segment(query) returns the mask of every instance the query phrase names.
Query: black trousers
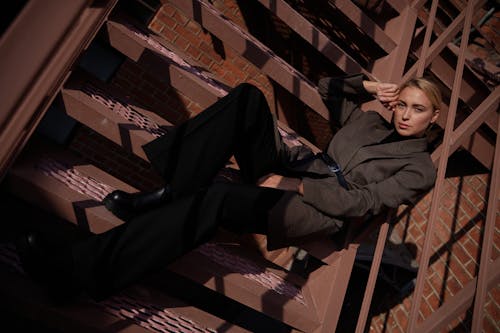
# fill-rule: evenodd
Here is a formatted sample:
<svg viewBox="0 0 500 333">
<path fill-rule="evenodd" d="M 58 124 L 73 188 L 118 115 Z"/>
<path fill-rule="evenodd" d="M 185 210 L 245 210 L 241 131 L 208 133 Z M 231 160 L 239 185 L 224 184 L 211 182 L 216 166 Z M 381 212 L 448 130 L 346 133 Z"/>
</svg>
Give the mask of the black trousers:
<svg viewBox="0 0 500 333">
<path fill-rule="evenodd" d="M 159 270 L 172 261 L 209 239 L 220 225 L 235 232 L 266 233 L 267 213 L 283 195 L 284 191 L 255 186 L 255 180 L 270 172 L 279 170 L 281 140 L 277 138 L 275 124 L 264 96 L 257 88 L 248 84 L 242 84 L 234 89 L 226 96 L 195 117 L 176 127 L 172 131 L 144 146 L 145 151 L 153 164 L 171 186 L 175 194 L 174 200 L 158 208 L 145 213 L 129 222 L 101 234 L 94 235 L 73 245 L 71 249 L 75 285 L 83 289 L 96 299 L 101 299 L 135 282 L 146 274 Z M 214 177 L 234 154 L 239 165 L 244 183 L 213 183 Z"/>
</svg>

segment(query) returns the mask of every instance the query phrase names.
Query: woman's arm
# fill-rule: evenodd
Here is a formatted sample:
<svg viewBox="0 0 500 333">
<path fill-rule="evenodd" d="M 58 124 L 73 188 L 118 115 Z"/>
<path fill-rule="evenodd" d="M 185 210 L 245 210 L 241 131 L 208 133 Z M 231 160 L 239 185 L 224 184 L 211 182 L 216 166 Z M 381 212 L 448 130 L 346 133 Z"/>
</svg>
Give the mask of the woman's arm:
<svg viewBox="0 0 500 333">
<path fill-rule="evenodd" d="M 286 177 L 278 174 L 271 173 L 260 178 L 257 182 L 258 186 L 274 188 L 289 191 L 293 191 L 303 195 L 303 181 L 299 178 Z"/>
<path fill-rule="evenodd" d="M 330 118 L 334 126 L 343 126 L 348 122 L 357 118 L 363 114 L 359 106 L 361 104 L 372 99 L 373 95 L 366 90 L 363 85 L 363 81 L 367 78 L 362 74 L 353 75 L 338 77 L 326 77 L 319 80 L 318 85 L 318 91 L 323 101 L 329 110 L 330 112 Z"/>
<path fill-rule="evenodd" d="M 430 158 L 428 163 L 410 164 L 405 167 L 392 176 L 380 182 L 368 184 L 362 187 L 348 190 L 339 185 L 335 178 L 323 179 L 316 179 L 304 178 L 303 183 L 303 201 L 313 206 L 327 215 L 341 217 L 361 217 L 368 213 L 373 214 L 377 214 L 386 207 L 394 208 L 403 203 L 410 201 L 433 186 L 435 179 L 435 170 Z"/>
</svg>

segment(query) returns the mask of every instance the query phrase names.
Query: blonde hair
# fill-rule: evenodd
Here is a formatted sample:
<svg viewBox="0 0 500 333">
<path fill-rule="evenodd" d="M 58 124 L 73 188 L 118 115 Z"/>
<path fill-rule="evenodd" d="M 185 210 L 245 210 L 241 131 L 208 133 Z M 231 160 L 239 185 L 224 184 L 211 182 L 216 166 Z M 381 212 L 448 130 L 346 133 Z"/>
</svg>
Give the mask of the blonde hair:
<svg viewBox="0 0 500 333">
<path fill-rule="evenodd" d="M 424 92 L 431 102 L 435 111 L 441 109 L 442 99 L 442 95 L 440 90 L 436 84 L 428 79 L 421 77 L 419 78 L 414 78 L 407 81 L 400 86 L 400 91 L 408 87 L 414 87 L 419 89 Z"/>
</svg>

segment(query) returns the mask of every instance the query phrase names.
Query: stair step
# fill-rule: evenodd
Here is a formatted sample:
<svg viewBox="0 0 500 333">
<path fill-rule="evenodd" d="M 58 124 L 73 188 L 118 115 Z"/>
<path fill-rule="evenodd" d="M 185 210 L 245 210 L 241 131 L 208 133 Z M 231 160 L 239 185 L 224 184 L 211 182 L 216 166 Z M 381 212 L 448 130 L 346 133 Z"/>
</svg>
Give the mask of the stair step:
<svg viewBox="0 0 500 333">
<path fill-rule="evenodd" d="M 172 46 L 159 39 L 123 18 L 118 17 L 108 20 L 106 24 L 110 43 L 113 47 L 137 63 L 157 78 L 180 91 L 188 97 L 196 101 L 203 107 L 207 107 L 226 94 L 230 87 L 225 86 L 220 82 L 215 82 L 210 73 L 203 70 L 186 62 L 185 57 L 178 57 L 179 51 Z"/>
<path fill-rule="evenodd" d="M 164 294 L 160 291 L 139 285 L 131 287 L 101 302 L 96 302 L 83 296 L 71 303 L 63 306 L 54 305 L 48 298 L 44 290 L 38 285 L 34 283 L 26 276 L 21 267 L 14 246 L 9 243 L 1 243 L 0 248 L 0 276 L 3 282 L 0 288 L 0 293 L 3 302 L 21 311 L 22 316 L 46 324 L 51 328 L 63 331 L 80 332 L 135 332 L 139 333 L 156 332 L 195 332 L 204 333 L 217 332 L 219 328 L 223 327 L 229 332 L 249 332 L 237 326 L 226 322 L 205 312 Z"/>
<path fill-rule="evenodd" d="M 111 88 L 83 73 L 79 73 L 72 76 L 61 91 L 67 114 L 76 120 L 97 132 L 131 152 L 147 161 L 147 158 L 141 146 L 165 133 L 173 125 L 151 111 L 129 104 L 126 98 L 121 96 Z"/>
<path fill-rule="evenodd" d="M 312 297 L 306 285 L 306 281 L 292 273 L 284 271 L 263 258 L 252 255 L 249 251 L 238 244 L 221 242 L 208 242 L 169 265 L 169 269 L 181 275 L 206 287 L 222 294 L 264 314 L 305 332 L 313 332 L 321 323 Z M 208 257 L 210 264 L 206 265 Z"/>
<path fill-rule="evenodd" d="M 169 266 L 170 270 L 195 281 L 215 291 L 221 292 L 243 304 L 262 312 L 301 330 L 311 331 L 320 324 L 315 313 L 315 306 L 307 292 L 307 288 L 300 290 L 306 281 L 253 254 L 247 249 L 233 245 L 229 246 L 217 242 L 204 245 L 180 258 Z M 123 222 L 109 212 L 100 202 L 105 195 L 115 189 L 121 189 L 132 192 L 136 190 L 126 184 L 92 165 L 84 163 L 66 152 L 59 152 L 50 144 L 38 142 L 25 150 L 23 155 L 12 168 L 6 181 L 9 191 L 31 203 L 48 210 L 64 219 L 95 232 L 103 232 Z"/>
<path fill-rule="evenodd" d="M 363 71 L 361 66 L 355 60 L 350 57 L 324 34 L 284 0 L 271 1 L 267 0 L 258 0 L 262 5 L 268 9 L 285 23 L 298 34 L 345 72 L 359 72 Z M 355 24 L 358 29 L 370 37 L 376 45 L 382 48 L 386 53 L 390 53 L 396 46 L 395 42 L 372 20 L 359 8 L 349 0 L 337 0 L 334 5 L 339 10 Z"/>
<path fill-rule="evenodd" d="M 122 19 L 115 18 L 107 22 L 108 31 L 111 45 L 128 57 L 142 66 L 151 74 L 158 77 L 165 77 L 162 71 L 164 71 L 170 67 L 175 67 L 179 76 L 186 80 L 186 84 L 180 84 L 172 86 L 199 104 L 203 107 L 207 107 L 220 98 L 226 95 L 231 88 L 225 85 L 213 77 L 211 73 L 200 70 L 198 65 L 194 63 L 188 63 L 172 45 L 159 37 L 144 31 L 140 28 Z M 290 128 L 284 124 L 278 121 L 279 129 L 285 143 L 291 146 L 300 145 L 304 144 L 316 152 L 320 150 L 307 140 L 296 133 Z M 153 66 L 147 64 L 143 64 L 144 54 L 148 54 L 149 60 L 158 66 Z M 156 61 L 150 58 L 156 56 Z M 118 143 L 117 138 L 112 140 Z"/>
<path fill-rule="evenodd" d="M 65 151 L 57 151 L 48 143 L 38 142 L 37 146 L 27 146 L 11 169 L 5 181 L 10 192 L 35 205 L 50 211 L 64 219 L 75 223 L 80 227 L 95 233 L 100 233 L 121 224 L 122 221 L 109 212 L 100 202 L 106 195 L 116 188 L 121 188 L 132 193 L 137 190 L 104 172 L 80 160 L 73 155 Z"/>
<path fill-rule="evenodd" d="M 193 19 L 201 19 L 203 16 L 203 28 L 207 29 L 223 42 L 234 49 L 235 52 L 243 56 L 249 61 L 258 67 L 264 73 L 281 85 L 285 89 L 294 95 L 324 118 L 328 119 L 329 115 L 328 111 L 317 91 L 317 87 L 307 78 L 268 48 L 252 36 L 245 32 L 222 16 L 214 7 L 204 2 L 196 1 L 172 1 L 172 3 L 181 10 L 184 14 Z M 194 13 L 193 8 L 199 9 L 200 15 Z M 158 38 L 150 34 L 149 38 Z M 128 55 L 126 50 L 124 50 L 124 54 Z M 117 43 L 110 42 L 113 45 Z"/>
<path fill-rule="evenodd" d="M 314 272 L 315 279 L 307 280 L 291 277 L 296 274 L 286 272 L 261 257 L 255 258 L 249 252 L 233 242 L 229 248 L 226 242 L 215 241 L 190 252 L 169 266 L 170 270 L 250 307 L 298 329 L 310 332 L 322 327 L 326 329 L 335 327 L 339 313 L 331 314 L 324 312 L 335 304 L 340 311 L 355 256 L 356 246 L 338 252 L 338 247 L 313 245 L 310 252 L 319 254 L 328 264 Z M 121 124 L 126 124 L 125 128 L 130 128 L 130 123 L 118 117 L 101 118 L 114 112 L 114 105 L 106 102 L 99 105 L 90 99 L 96 99 L 77 82 L 70 79 L 63 92 L 68 114 L 72 115 L 87 112 L 91 114 L 97 111 L 74 111 L 69 109 L 75 107 L 82 110 L 97 107 L 100 119 L 96 122 L 109 124 L 110 128 L 117 128 Z M 123 52 L 132 59 L 139 59 L 144 56 L 135 54 L 133 50 L 139 49 L 151 55 L 151 49 L 145 49 L 138 39 L 132 36 L 130 25 L 125 22 L 118 23 L 114 20 L 109 22 L 108 27 L 111 30 L 120 28 L 120 39 L 120 43 L 114 42 L 115 47 L 120 47 Z M 314 152 L 319 150 L 285 125 L 279 123 L 279 130 L 285 142 L 289 145 L 308 145 Z M 191 73 L 185 77 L 193 80 L 192 85 L 200 84 L 199 74 L 188 66 L 184 65 L 180 70 Z M 206 83 L 198 85 L 216 99 L 227 93 L 222 89 L 217 92 Z M 121 145 L 117 134 L 108 134 L 106 128 L 98 129 L 97 131 Z M 104 88 L 98 94 L 106 101 L 120 99 L 109 95 Z M 337 288 L 320 288 L 316 282 L 326 280 Z M 160 53 L 158 45 L 169 45 L 150 42 L 147 45 L 155 45 L 156 57 L 164 57 L 165 51 Z M 128 141 L 135 142 L 139 140 L 131 139 L 138 131 L 127 131 L 124 135 Z M 134 145 L 124 146 L 137 154 L 142 154 L 142 149 L 134 149 Z M 178 88 L 183 94 L 190 87 L 179 84 Z M 120 102 L 120 108 L 131 107 L 126 102 Z M 79 120 L 86 124 L 86 117 L 78 116 Z M 173 52 L 167 54 L 172 58 L 179 57 Z M 207 252 L 219 254 L 207 258 Z M 201 100 L 200 96 L 195 96 L 196 103 Z M 150 139 L 155 138 L 151 133 L 147 133 Z M 146 68 L 152 74 L 153 68 Z M 90 127 L 96 126 L 89 122 Z M 238 251 L 236 256 L 232 251 Z M 345 268 L 339 271 L 338 267 Z"/>
</svg>

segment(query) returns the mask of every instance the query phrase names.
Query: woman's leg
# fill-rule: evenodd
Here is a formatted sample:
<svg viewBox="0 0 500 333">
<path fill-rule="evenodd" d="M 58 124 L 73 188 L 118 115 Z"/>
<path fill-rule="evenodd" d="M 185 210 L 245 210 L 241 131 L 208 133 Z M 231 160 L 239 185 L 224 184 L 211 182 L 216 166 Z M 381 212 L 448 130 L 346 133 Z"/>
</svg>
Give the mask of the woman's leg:
<svg viewBox="0 0 500 333">
<path fill-rule="evenodd" d="M 249 84 L 241 84 L 220 100 L 193 118 L 174 128 L 165 135 L 143 146 L 143 148 L 152 164 L 164 177 L 166 186 L 155 191 L 131 194 L 121 191 L 114 191 L 103 200 L 106 207 L 116 215 L 126 221 L 143 212 L 176 198 L 188 195 L 211 184 L 217 174 L 225 165 L 231 156 L 235 156 L 241 172 L 242 179 L 248 183 L 253 183 L 264 174 L 278 170 L 281 150 L 281 139 L 277 133 L 276 125 L 265 98 L 260 90 Z"/>
<path fill-rule="evenodd" d="M 265 232 L 267 228 L 267 213 L 283 195 L 283 191 L 243 184 L 217 183 L 144 214 L 127 223 L 123 224 L 104 233 L 92 236 L 74 245 L 71 250 L 74 270 L 73 277 L 75 284 L 97 299 L 107 296 L 135 282 L 149 272 L 153 272 L 163 268 L 169 263 L 209 239 L 221 225 L 235 232 Z"/>
<path fill-rule="evenodd" d="M 184 194 L 190 193 L 210 184 L 215 176 L 224 166 L 233 154 L 240 168 L 243 179 L 247 182 L 253 182 L 261 176 L 276 169 L 281 142 L 279 136 L 276 136 L 276 126 L 265 97 L 260 90 L 249 84 L 241 84 L 220 100 L 195 117 L 176 127 L 164 136 L 147 144 L 143 147 L 152 164 L 158 169 L 174 192 Z"/>
</svg>

